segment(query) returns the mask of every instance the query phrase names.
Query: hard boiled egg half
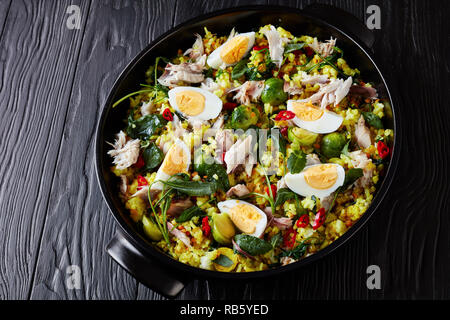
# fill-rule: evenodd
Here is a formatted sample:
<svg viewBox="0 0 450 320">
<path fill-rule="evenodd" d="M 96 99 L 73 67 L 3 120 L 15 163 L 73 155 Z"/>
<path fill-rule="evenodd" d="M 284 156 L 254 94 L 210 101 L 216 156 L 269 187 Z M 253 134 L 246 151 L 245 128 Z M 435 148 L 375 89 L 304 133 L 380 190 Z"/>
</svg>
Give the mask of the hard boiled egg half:
<svg viewBox="0 0 450 320">
<path fill-rule="evenodd" d="M 305 167 L 304 170 L 297 174 L 293 174 L 289 173 L 284 177 L 286 184 L 290 190 L 304 197 L 315 196 L 321 199 L 329 195 L 335 191 L 341 186 L 343 185 L 345 177 L 345 171 L 343 167 L 337 164 L 329 163 L 324 164 L 318 164 Z"/>
<path fill-rule="evenodd" d="M 183 115 L 184 117 L 196 120 L 200 120 L 204 121 L 216 118 L 220 113 L 222 109 L 222 100 L 211 92 L 197 87 L 177 87 L 168 91 L 169 101 L 170 105 Z"/>
<path fill-rule="evenodd" d="M 267 216 L 262 210 L 255 206 L 247 202 L 239 200 L 226 200 L 218 203 L 219 210 L 223 213 L 227 213 L 234 225 L 242 232 L 256 237 L 260 237 L 264 232 L 267 225 Z"/>
<path fill-rule="evenodd" d="M 191 154 L 190 149 L 181 139 L 177 139 L 167 152 L 163 161 L 157 172 L 155 179 L 155 183 L 151 187 L 151 189 L 156 190 L 162 190 L 165 185 L 159 181 L 166 181 L 175 174 L 182 173 L 187 173 L 191 160 Z"/>
<path fill-rule="evenodd" d="M 310 102 L 306 102 L 295 100 L 287 100 L 287 109 L 295 114 L 293 121 L 297 126 L 312 132 L 321 134 L 330 133 L 336 131 L 341 125 L 344 119 L 339 115 L 333 112 L 318 107 L 314 105 Z"/>
<path fill-rule="evenodd" d="M 229 38 L 227 41 L 215 50 L 208 56 L 207 63 L 211 68 L 217 69 L 221 67 L 231 66 L 235 64 L 241 60 L 250 50 L 253 46 L 255 41 L 255 32 L 249 32 L 247 33 L 241 33 Z"/>
</svg>

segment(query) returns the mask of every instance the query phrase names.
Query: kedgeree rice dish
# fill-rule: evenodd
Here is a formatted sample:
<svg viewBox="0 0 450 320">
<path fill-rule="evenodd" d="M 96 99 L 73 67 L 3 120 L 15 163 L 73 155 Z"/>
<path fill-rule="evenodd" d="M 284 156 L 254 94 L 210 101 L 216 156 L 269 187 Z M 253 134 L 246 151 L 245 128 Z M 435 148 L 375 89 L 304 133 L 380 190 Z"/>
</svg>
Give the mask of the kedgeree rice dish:
<svg viewBox="0 0 450 320">
<path fill-rule="evenodd" d="M 114 105 L 129 106 L 128 116 L 108 152 L 112 159 L 111 169 L 118 178 L 120 196 L 137 228 L 155 246 L 174 259 L 194 267 L 225 272 L 248 272 L 280 267 L 302 259 L 323 249 L 344 234 L 368 209 L 389 161 L 394 132 L 383 127 L 384 107 L 369 79 L 362 79 L 358 67 L 346 61 L 344 53 L 336 39 L 318 39 L 309 35 L 294 35 L 281 27 L 268 25 L 239 33 L 233 29 L 229 35 L 218 35 L 205 28 L 203 35 L 193 35 L 194 45 L 190 48 L 180 48 L 170 57 L 158 57 L 146 72 L 146 81 L 137 92 L 133 92 L 119 100 Z"/>
</svg>

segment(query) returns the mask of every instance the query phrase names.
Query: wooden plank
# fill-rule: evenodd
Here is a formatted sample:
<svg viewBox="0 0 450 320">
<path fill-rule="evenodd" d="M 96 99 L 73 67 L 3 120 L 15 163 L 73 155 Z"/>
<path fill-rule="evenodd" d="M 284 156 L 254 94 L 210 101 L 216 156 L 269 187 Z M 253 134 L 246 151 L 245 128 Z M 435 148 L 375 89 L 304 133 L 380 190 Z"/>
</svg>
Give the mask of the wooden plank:
<svg viewBox="0 0 450 320">
<path fill-rule="evenodd" d="M 5 0 L 1 2 L 0 3 L 0 44 L 1 42 L 2 37 L 4 26 L 5 26 L 7 17 L 11 3 L 11 0 Z"/>
<path fill-rule="evenodd" d="M 0 46 L 2 43 L 3 35 L 3 31 L 5 27 L 8 14 L 10 10 L 11 1 L 5 1 L 7 0 L 0 2 Z M 3 85 L 3 75 L 5 67 L 5 60 L 0 58 L 0 92 Z"/>
<path fill-rule="evenodd" d="M 370 225 L 370 251 L 371 263 L 380 265 L 382 276 L 382 291 L 370 293 L 372 298 L 403 299 L 407 298 L 446 299 L 450 298 L 448 264 L 450 257 L 450 236 L 448 231 L 450 227 L 449 206 L 449 182 L 448 153 L 449 115 L 442 107 L 448 104 L 448 78 L 443 70 L 447 55 L 444 43 L 449 38 L 442 27 L 446 22 L 444 7 L 427 2 L 404 2 L 396 7 L 391 4 L 387 10 L 380 4 L 383 15 L 383 34 L 390 39 L 403 39 L 399 41 L 393 41 L 387 46 L 385 41 L 376 42 L 375 51 L 384 53 L 377 56 L 384 72 L 388 75 L 395 90 L 398 111 L 402 119 L 402 129 L 403 139 L 401 157 L 396 180 L 391 188 L 390 193 Z"/>
<path fill-rule="evenodd" d="M 44 218 L 46 214 L 51 183 L 63 127 L 67 104 L 78 54 L 82 33 L 65 28 L 66 9 L 69 4 L 79 4 L 82 10 L 86 9 L 86 4 L 75 1 L 40 2 L 34 1 L 21 2 L 13 1 L 8 12 L 1 39 L 0 54 L 0 103 L 2 114 L 0 121 L 1 151 L 0 156 L 0 174 L 2 178 L 0 182 L 0 241 L 2 245 L 2 258 L 0 262 L 0 299 L 27 299 L 35 265 Z M 1 2 L 1 7 L 9 2 Z M 6 17 L 3 11 L 0 17 Z"/>
<path fill-rule="evenodd" d="M 65 124 L 64 137 L 59 152 L 54 181 L 52 185 L 48 211 L 31 298 L 36 299 L 135 299 L 137 292 L 137 285 L 135 280 L 109 258 L 105 251 L 105 247 L 115 232 L 116 226 L 99 191 L 94 166 L 94 145 L 96 124 L 101 110 L 113 83 L 127 63 L 154 38 L 171 27 L 174 3 L 169 1 L 159 2 L 126 1 L 122 2 L 94 1 L 91 5 L 73 88 Z M 65 270 L 70 265 L 79 265 L 82 273 L 82 290 L 70 290 L 65 287 L 66 275 Z"/>
</svg>

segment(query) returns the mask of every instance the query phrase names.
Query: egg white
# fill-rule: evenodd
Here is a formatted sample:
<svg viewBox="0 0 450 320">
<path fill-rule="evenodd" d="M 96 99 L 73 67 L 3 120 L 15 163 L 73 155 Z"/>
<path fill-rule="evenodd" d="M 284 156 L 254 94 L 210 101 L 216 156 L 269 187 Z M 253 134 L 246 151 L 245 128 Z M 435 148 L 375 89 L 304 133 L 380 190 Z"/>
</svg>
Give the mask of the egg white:
<svg viewBox="0 0 450 320">
<path fill-rule="evenodd" d="M 289 189 L 298 194 L 305 197 L 315 196 L 321 199 L 326 197 L 335 191 L 341 186 L 343 185 L 345 178 L 345 171 L 343 167 L 337 164 L 327 163 L 326 165 L 331 165 L 336 166 L 337 172 L 337 179 L 335 183 L 330 188 L 324 189 L 316 189 L 309 185 L 306 181 L 304 177 L 304 172 L 308 169 L 316 166 L 325 165 L 325 164 L 317 164 L 308 166 L 304 168 L 302 172 L 295 174 L 287 173 L 284 178 L 285 182 Z"/>
<path fill-rule="evenodd" d="M 244 204 L 252 207 L 253 208 L 259 213 L 260 217 L 259 221 L 256 224 L 254 233 L 248 234 L 257 237 L 261 237 L 265 230 L 267 225 L 267 215 L 260 209 L 254 205 L 250 203 L 240 200 L 225 200 L 227 201 L 220 202 L 218 203 L 218 207 L 221 212 L 224 213 L 229 213 L 230 209 L 239 204 Z"/>
<path fill-rule="evenodd" d="M 208 56 L 207 60 L 207 64 L 211 67 L 215 69 L 218 69 L 224 66 L 227 67 L 227 66 L 231 66 L 237 63 L 237 62 L 233 64 L 227 64 L 221 59 L 220 55 L 221 51 L 226 43 L 230 41 L 233 38 L 229 38 L 226 42 L 216 49 Z M 255 32 L 250 32 L 246 33 L 237 34 L 233 37 L 240 36 L 244 36 L 248 38 L 249 40 L 248 45 L 247 43 L 247 48 L 243 56 L 243 57 L 247 55 L 250 50 L 253 46 L 255 42 Z"/>
<path fill-rule="evenodd" d="M 223 104 L 222 100 L 214 94 L 206 90 L 196 87 L 192 87 L 183 86 L 179 87 L 176 87 L 168 91 L 169 101 L 170 105 L 179 112 L 183 115 L 183 117 L 195 120 L 199 120 L 204 121 L 217 118 L 222 110 Z M 199 114 L 195 116 L 190 116 L 183 113 L 179 108 L 176 102 L 176 94 L 183 91 L 193 91 L 197 92 L 201 94 L 205 97 L 205 103 L 204 110 Z"/>
<path fill-rule="evenodd" d="M 173 150 L 173 146 L 171 146 L 168 151 L 165 158 L 162 163 L 157 172 L 154 181 L 159 181 L 154 183 L 151 187 L 152 190 L 163 190 L 164 186 L 164 185 L 161 181 L 167 181 L 171 176 L 162 170 L 163 166 L 168 159 L 167 154 Z M 190 163 L 191 163 L 191 154 L 190 149 L 182 140 L 178 139 L 173 143 L 181 147 L 183 151 L 183 153 L 187 155 L 187 161 L 185 169 L 186 173 L 188 171 Z"/>
<path fill-rule="evenodd" d="M 314 133 L 323 134 L 330 133 L 336 131 L 341 125 L 343 121 L 343 117 L 333 112 L 326 110 L 325 109 L 323 115 L 319 119 L 312 121 L 306 121 L 302 120 L 296 116 L 292 119 L 295 125 L 302 128 Z M 294 110 L 292 103 L 296 100 L 287 100 L 287 110 L 293 112 Z"/>
</svg>

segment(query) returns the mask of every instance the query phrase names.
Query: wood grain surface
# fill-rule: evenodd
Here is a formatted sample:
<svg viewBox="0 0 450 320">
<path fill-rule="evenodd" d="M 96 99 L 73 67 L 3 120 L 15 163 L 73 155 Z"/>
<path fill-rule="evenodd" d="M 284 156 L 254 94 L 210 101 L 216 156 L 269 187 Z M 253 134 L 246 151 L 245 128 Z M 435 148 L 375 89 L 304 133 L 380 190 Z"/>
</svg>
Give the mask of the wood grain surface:
<svg viewBox="0 0 450 320">
<path fill-rule="evenodd" d="M 1 228 L 0 239 L 2 250 L 0 265 L 0 298 L 28 298 L 36 268 L 36 262 L 39 252 L 43 227 L 49 209 L 48 202 L 65 121 L 74 72 L 77 65 L 77 54 L 81 45 L 82 33 L 74 33 L 65 28 L 65 10 L 70 3 L 79 4 L 85 11 L 88 4 L 75 1 L 11 1 L 2 33 L 0 52 L 2 82 L 0 98 L 1 111 L 0 126 L 1 146 L 0 161 L 1 165 L 0 174 L 2 178 L 0 182 L 0 224 Z"/>
<path fill-rule="evenodd" d="M 301 8 L 314 1 L 181 1 L 86 1 L 16 1 L 0 0 L 0 151 L 0 299 L 164 299 L 139 283 L 111 260 L 104 249 L 115 232 L 116 225 L 103 200 L 95 178 L 94 138 L 97 121 L 112 84 L 126 64 L 151 41 L 174 26 L 203 13 L 246 4 L 278 4 Z M 448 139 L 449 63 L 448 4 L 419 1 L 338 1 L 315 1 L 344 9 L 364 22 L 368 5 L 377 4 L 381 7 L 382 29 L 375 31 L 374 55 L 393 92 L 402 127 L 401 159 L 396 178 L 387 197 L 369 223 L 345 245 L 320 261 L 291 273 L 261 281 L 236 282 L 213 280 L 196 280 L 189 284 L 178 299 L 401 299 L 420 298 L 450 299 L 450 264 L 449 167 Z M 80 5 L 82 19 L 80 31 L 66 29 L 66 8 L 71 4 Z M 81 266 L 83 286 L 78 290 L 66 289 L 66 268 L 71 265 Z M 366 268 L 373 264 L 380 266 L 382 274 L 382 290 L 368 290 Z"/>
</svg>

